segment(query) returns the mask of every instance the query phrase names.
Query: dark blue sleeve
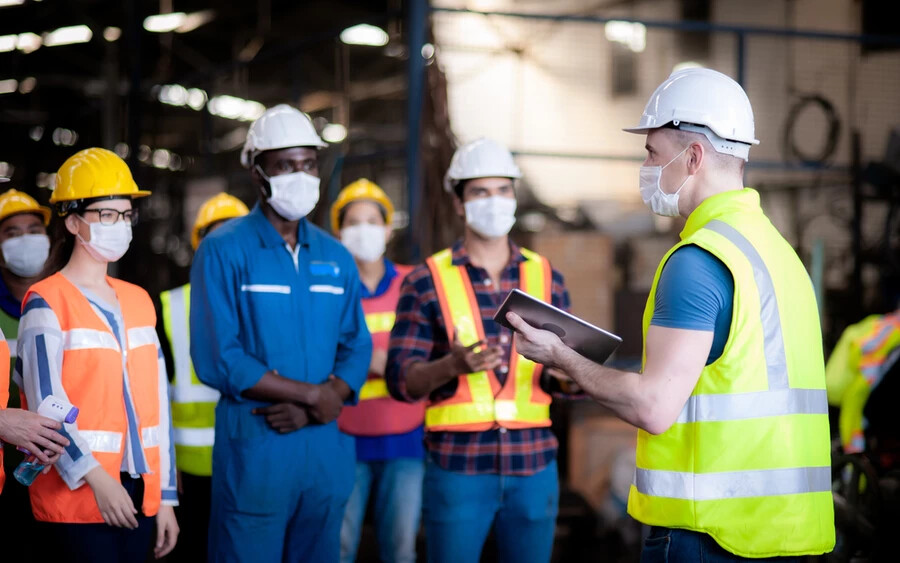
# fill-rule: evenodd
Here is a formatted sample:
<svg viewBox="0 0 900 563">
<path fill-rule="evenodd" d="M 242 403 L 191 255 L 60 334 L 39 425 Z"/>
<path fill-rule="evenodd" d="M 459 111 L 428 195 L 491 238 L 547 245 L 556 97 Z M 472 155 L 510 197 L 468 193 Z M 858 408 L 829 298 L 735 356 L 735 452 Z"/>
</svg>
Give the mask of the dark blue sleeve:
<svg viewBox="0 0 900 563">
<path fill-rule="evenodd" d="M 725 264 L 712 254 L 694 245 L 687 245 L 675 251 L 664 266 L 656 291 L 654 310 L 651 324 L 663 327 L 715 332 L 710 357 L 711 362 L 721 355 L 729 333 L 733 306 L 734 286 L 733 277 Z"/>
</svg>

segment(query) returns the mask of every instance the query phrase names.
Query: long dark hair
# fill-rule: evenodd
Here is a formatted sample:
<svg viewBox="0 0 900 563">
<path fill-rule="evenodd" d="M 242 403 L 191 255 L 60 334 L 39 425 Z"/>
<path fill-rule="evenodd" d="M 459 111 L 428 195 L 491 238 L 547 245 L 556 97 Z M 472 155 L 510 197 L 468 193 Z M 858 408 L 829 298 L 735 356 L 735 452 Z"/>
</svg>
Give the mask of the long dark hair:
<svg viewBox="0 0 900 563">
<path fill-rule="evenodd" d="M 41 279 L 48 277 L 60 271 L 68 262 L 71 257 L 75 244 L 75 236 L 68 231 L 65 223 L 68 215 L 64 216 L 54 213 L 51 222 L 49 229 L 51 241 L 51 247 L 48 258 L 41 274 Z"/>
</svg>

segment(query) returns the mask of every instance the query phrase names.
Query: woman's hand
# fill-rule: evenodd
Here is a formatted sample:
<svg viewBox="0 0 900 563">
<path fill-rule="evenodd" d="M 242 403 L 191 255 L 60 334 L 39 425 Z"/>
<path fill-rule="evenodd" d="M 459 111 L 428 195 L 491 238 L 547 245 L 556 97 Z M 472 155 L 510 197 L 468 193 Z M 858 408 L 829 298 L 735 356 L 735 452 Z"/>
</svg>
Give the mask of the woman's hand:
<svg viewBox="0 0 900 563">
<path fill-rule="evenodd" d="M 106 472 L 102 467 L 97 466 L 85 475 L 85 480 L 92 489 L 99 509 L 105 523 L 112 526 L 133 529 L 139 526 L 136 518 L 137 511 L 130 496 L 123 486 Z"/>
<path fill-rule="evenodd" d="M 180 530 L 175 515 L 173 507 L 166 505 L 161 505 L 156 517 L 157 529 L 157 537 L 154 549 L 154 554 L 155 558 L 160 559 L 170 553 L 175 547 Z"/>
</svg>

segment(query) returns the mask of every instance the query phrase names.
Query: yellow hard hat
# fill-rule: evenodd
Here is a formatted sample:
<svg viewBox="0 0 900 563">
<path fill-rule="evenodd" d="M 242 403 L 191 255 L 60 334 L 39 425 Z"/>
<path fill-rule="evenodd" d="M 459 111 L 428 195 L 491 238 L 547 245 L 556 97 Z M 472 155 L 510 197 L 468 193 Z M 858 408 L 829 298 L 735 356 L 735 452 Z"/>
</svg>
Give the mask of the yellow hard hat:
<svg viewBox="0 0 900 563">
<path fill-rule="evenodd" d="M 43 221 L 45 226 L 49 224 L 51 214 L 51 210 L 47 207 L 39 205 L 37 201 L 26 193 L 18 191 L 12 188 L 0 195 L 0 222 L 11 216 L 24 213 L 30 213 L 37 214 L 43 217 Z"/>
<path fill-rule="evenodd" d="M 386 224 L 391 225 L 394 208 L 392 202 L 381 188 L 376 184 L 368 179 L 362 178 L 348 185 L 342 189 L 331 208 L 331 224 L 333 232 L 337 233 L 339 229 L 340 216 L 341 212 L 347 205 L 356 201 L 366 200 L 371 201 L 381 206 L 384 210 Z"/>
<path fill-rule="evenodd" d="M 245 204 L 234 196 L 224 193 L 220 193 L 206 201 L 200 208 L 192 230 L 191 237 L 192 247 L 196 250 L 199 245 L 202 232 L 214 223 L 224 220 L 243 216 L 248 214 L 249 210 Z"/>
<path fill-rule="evenodd" d="M 142 197 L 150 195 L 151 191 L 143 191 L 138 188 L 126 163 L 116 154 L 108 150 L 100 148 L 89 148 L 78 152 L 65 161 L 56 174 L 56 183 L 49 202 L 55 204 L 67 202 L 75 202 L 86 199 L 113 196 L 128 196 L 132 198 Z M 69 210 L 61 206 L 60 211 L 64 213 Z"/>
</svg>

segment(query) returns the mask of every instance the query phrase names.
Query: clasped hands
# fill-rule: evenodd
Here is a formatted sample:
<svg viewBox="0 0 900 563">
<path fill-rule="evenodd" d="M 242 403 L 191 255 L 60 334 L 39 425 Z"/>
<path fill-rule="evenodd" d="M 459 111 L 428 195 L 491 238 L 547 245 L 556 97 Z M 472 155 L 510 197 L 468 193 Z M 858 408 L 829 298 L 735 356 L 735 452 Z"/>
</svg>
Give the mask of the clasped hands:
<svg viewBox="0 0 900 563">
<path fill-rule="evenodd" d="M 320 384 L 307 384 L 306 399 L 303 403 L 287 402 L 276 403 L 266 407 L 253 408 L 253 414 L 264 416 L 268 425 L 275 431 L 284 434 L 298 430 L 309 424 L 327 424 L 335 420 L 340 413 L 343 406 L 343 400 L 335 387 L 337 379 L 334 375 L 330 375 L 327 381 Z"/>
</svg>

